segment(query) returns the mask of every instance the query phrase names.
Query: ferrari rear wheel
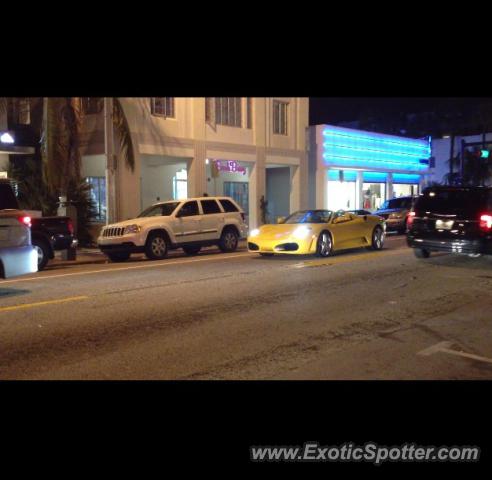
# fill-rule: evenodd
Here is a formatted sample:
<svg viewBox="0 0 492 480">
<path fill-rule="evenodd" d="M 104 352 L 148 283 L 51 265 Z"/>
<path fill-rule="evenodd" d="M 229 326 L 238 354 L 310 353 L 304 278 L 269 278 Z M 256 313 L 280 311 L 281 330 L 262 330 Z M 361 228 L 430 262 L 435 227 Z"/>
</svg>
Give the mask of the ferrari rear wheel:
<svg viewBox="0 0 492 480">
<path fill-rule="evenodd" d="M 374 229 L 372 236 L 372 241 L 371 246 L 373 250 L 380 250 L 383 248 L 384 242 L 384 232 L 382 228 L 378 226 Z"/>
<path fill-rule="evenodd" d="M 331 236 L 329 232 L 324 231 L 320 235 L 318 239 L 317 246 L 316 255 L 320 257 L 327 257 L 331 255 L 333 248 Z"/>
</svg>

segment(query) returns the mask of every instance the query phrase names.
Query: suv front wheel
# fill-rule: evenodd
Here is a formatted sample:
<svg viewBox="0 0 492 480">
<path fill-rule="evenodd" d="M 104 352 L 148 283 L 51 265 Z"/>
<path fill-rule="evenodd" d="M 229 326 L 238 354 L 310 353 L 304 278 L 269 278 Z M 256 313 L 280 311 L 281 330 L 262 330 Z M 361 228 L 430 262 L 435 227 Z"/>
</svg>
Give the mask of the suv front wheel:
<svg viewBox="0 0 492 480">
<path fill-rule="evenodd" d="M 222 252 L 232 252 L 237 249 L 238 243 L 239 238 L 237 232 L 232 228 L 226 228 L 222 233 L 219 243 L 219 247 Z"/>
<path fill-rule="evenodd" d="M 163 259 L 167 256 L 169 247 L 167 237 L 163 233 L 159 232 L 151 232 L 148 237 L 145 248 L 145 253 L 148 259 L 154 260 L 158 260 Z"/>
</svg>

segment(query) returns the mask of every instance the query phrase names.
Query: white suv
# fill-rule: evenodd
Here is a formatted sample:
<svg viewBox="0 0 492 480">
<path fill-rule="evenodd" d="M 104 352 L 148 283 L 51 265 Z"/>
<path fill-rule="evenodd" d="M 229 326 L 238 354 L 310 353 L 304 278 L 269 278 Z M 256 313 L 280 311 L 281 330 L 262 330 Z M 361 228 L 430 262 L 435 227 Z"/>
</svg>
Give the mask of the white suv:
<svg viewBox="0 0 492 480">
<path fill-rule="evenodd" d="M 38 256 L 31 244 L 30 219 L 25 213 L 18 209 L 18 204 L 9 181 L 0 178 L 0 278 L 8 278 L 14 276 L 37 272 Z"/>
<path fill-rule="evenodd" d="M 148 258 L 154 260 L 166 258 L 169 249 L 182 248 L 186 254 L 191 255 L 197 254 L 203 246 L 217 245 L 223 252 L 231 252 L 236 250 L 239 238 L 245 238 L 247 234 L 247 227 L 245 223 L 244 213 L 240 207 L 231 197 L 201 197 L 181 200 L 162 202 L 153 205 L 142 212 L 137 218 L 121 222 L 104 227 L 98 239 L 98 245 L 101 251 L 115 262 L 127 261 L 132 253 L 145 253 Z"/>
</svg>

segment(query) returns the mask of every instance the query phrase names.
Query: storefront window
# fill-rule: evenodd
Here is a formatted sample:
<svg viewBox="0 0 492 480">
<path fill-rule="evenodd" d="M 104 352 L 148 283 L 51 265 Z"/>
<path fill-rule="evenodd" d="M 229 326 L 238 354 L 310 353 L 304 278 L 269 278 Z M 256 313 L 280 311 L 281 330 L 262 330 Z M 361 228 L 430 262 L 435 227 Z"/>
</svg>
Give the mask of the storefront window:
<svg viewBox="0 0 492 480">
<path fill-rule="evenodd" d="M 377 210 L 386 199 L 385 184 L 383 183 L 363 183 L 363 209 L 373 210 Z"/>
<path fill-rule="evenodd" d="M 348 181 L 328 181 L 328 192 L 327 196 L 328 202 L 327 208 L 334 211 L 342 209 L 343 210 L 352 210 L 358 208 L 356 205 L 356 182 Z"/>
<path fill-rule="evenodd" d="M 92 217 L 92 220 L 96 222 L 106 222 L 106 214 L 107 210 L 106 205 L 106 181 L 105 177 L 87 177 L 86 181 L 91 187 L 90 193 L 95 213 Z"/>
<path fill-rule="evenodd" d="M 419 191 L 419 187 L 418 184 L 393 184 L 393 197 L 396 198 L 401 196 L 405 196 L 418 195 Z"/>
<path fill-rule="evenodd" d="M 187 194 L 187 172 L 186 168 L 176 172 L 176 174 L 173 179 L 173 199 L 186 199 L 188 195 Z"/>
</svg>

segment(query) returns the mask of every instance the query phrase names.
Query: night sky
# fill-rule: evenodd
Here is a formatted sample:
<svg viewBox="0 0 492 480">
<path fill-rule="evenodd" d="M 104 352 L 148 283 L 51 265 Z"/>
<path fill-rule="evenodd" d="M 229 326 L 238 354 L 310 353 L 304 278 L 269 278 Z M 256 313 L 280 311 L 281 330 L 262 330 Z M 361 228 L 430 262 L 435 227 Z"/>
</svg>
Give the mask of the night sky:
<svg viewBox="0 0 492 480">
<path fill-rule="evenodd" d="M 358 116 L 363 110 L 368 108 L 375 109 L 383 114 L 391 116 L 400 112 L 411 113 L 418 113 L 427 111 L 431 111 L 451 105 L 457 108 L 473 105 L 485 101 L 490 101 L 490 98 L 477 98 L 421 97 L 314 97 L 310 98 L 310 125 L 329 123 L 335 124 L 339 122 L 356 120 Z"/>
</svg>

